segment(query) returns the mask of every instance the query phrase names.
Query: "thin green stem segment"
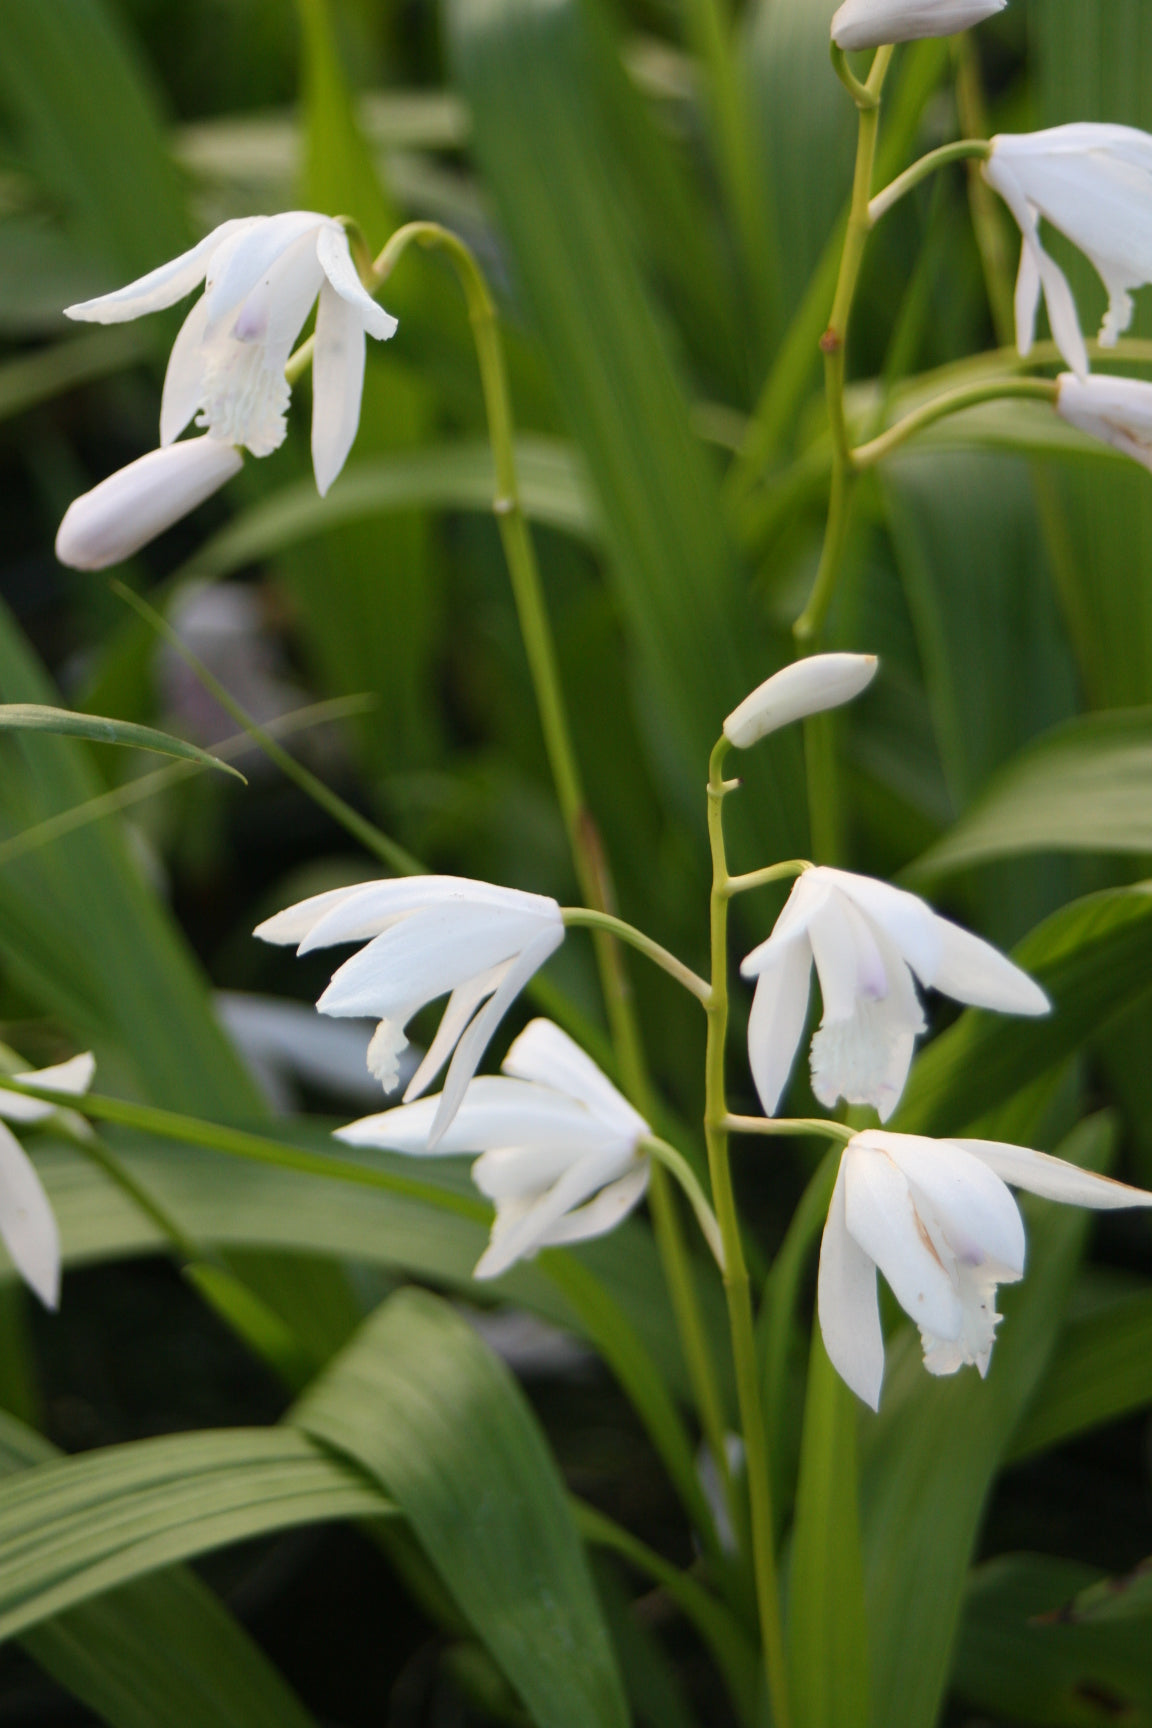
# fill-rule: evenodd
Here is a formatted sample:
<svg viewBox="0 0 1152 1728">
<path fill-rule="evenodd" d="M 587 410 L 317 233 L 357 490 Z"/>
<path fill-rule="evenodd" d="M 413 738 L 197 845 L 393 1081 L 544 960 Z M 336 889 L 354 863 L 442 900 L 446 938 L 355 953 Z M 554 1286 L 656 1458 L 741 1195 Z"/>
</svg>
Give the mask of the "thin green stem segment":
<svg viewBox="0 0 1152 1728">
<path fill-rule="evenodd" d="M 830 1119 L 816 1118 L 760 1118 L 729 1114 L 724 1117 L 723 1126 L 726 1132 L 745 1135 L 760 1135 L 777 1137 L 818 1135 L 847 1144 L 854 1136 L 857 1130 Z"/>
<path fill-rule="evenodd" d="M 715 1215 L 688 1161 L 678 1150 L 656 1136 L 649 1136 L 640 1143 L 640 1148 L 670 1172 L 683 1190 L 695 1214 L 703 1235 L 721 1273 L 725 1267 L 724 1247 Z"/>
<path fill-rule="evenodd" d="M 928 153 L 898 176 L 885 188 L 871 199 L 868 208 L 870 222 L 874 225 L 903 197 L 938 169 L 958 161 L 974 159 L 986 160 L 990 157 L 992 146 L 986 139 L 964 139 L 938 148 Z"/>
<path fill-rule="evenodd" d="M 833 68 L 861 112 L 878 106 L 879 97 L 871 92 L 867 84 L 859 81 L 850 69 L 845 51 L 834 41 L 830 45 L 830 55 Z"/>
<path fill-rule="evenodd" d="M 597 830 L 586 804 L 562 692 L 557 661 L 531 536 L 522 510 L 515 456 L 513 418 L 495 304 L 471 250 L 454 234 L 434 222 L 411 222 L 393 233 L 365 279 L 371 292 L 381 287 L 411 244 L 445 252 L 462 285 L 475 343 L 496 474 L 493 508 L 504 548 L 551 771 L 581 891 L 589 906 L 611 918 L 614 898 L 609 870 Z M 692 1267 L 673 1193 L 662 1169 L 653 1170 L 649 1197 L 654 1229 L 677 1320 L 698 1410 L 718 1467 L 728 1487 L 722 1405 L 698 1307 Z M 642 1114 L 651 1120 L 653 1096 L 622 953 L 611 930 L 602 925 L 592 931 L 606 1010 L 623 1084 Z M 289 362 L 290 381 L 307 365 L 305 346 Z"/>
<path fill-rule="evenodd" d="M 707 1000 L 710 988 L 708 982 L 647 935 L 625 921 L 607 912 L 586 908 L 562 908 L 562 918 L 566 927 L 579 927 L 608 931 L 637 950 L 666 972 L 703 1003 Z"/>
<path fill-rule="evenodd" d="M 421 863 L 370 821 L 363 817 L 285 750 L 265 727 L 258 724 L 183 641 L 163 616 L 118 579 L 112 579 L 111 586 L 196 673 L 197 678 L 261 749 L 284 773 L 376 858 L 402 876 L 422 873 Z"/>
<path fill-rule="evenodd" d="M 762 886 L 796 877 L 813 867 L 808 860 L 789 860 L 756 871 L 729 877 L 725 891 L 729 897 L 756 889 Z"/>
<path fill-rule="evenodd" d="M 724 781 L 721 767 L 730 745 L 722 736 L 711 754 L 708 787 L 708 828 L 713 865 L 710 917 L 712 988 L 707 1006 L 706 1097 L 704 1122 L 713 1197 L 725 1253 L 725 1284 L 749 1487 L 753 1556 L 759 1617 L 774 1728 L 792 1728 L 779 1586 L 776 1565 L 767 1437 L 760 1395 L 760 1379 L 748 1275 L 742 1246 L 728 1153 L 725 1063 L 728 1016 L 728 939 L 729 877 L 723 831 L 723 799 L 734 783 Z"/>
<path fill-rule="evenodd" d="M 1055 406 L 1060 389 L 1056 381 L 1039 378 L 1008 378 L 961 386 L 928 401 L 871 441 L 856 448 L 852 454 L 855 468 L 865 469 L 881 461 L 925 428 L 949 416 L 988 401 L 1011 398 L 1042 400 Z"/>
</svg>

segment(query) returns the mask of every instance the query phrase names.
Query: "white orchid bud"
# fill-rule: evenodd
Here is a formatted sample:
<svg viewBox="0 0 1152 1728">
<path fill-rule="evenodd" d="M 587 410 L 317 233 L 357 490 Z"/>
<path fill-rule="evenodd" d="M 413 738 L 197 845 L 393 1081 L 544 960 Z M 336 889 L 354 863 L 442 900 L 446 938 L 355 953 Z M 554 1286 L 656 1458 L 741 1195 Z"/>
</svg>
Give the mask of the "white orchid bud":
<svg viewBox="0 0 1152 1728">
<path fill-rule="evenodd" d="M 202 503 L 240 470 L 244 461 L 237 447 L 209 435 L 152 451 L 120 470 L 71 503 L 59 527 L 55 547 L 59 561 L 77 569 L 96 570 L 121 562 Z"/>
<path fill-rule="evenodd" d="M 798 719 L 847 703 L 864 690 L 877 672 L 878 662 L 876 655 L 833 653 L 811 656 L 783 668 L 754 690 L 725 720 L 723 730 L 728 742 L 740 749 L 748 748 L 766 735 Z"/>
<path fill-rule="evenodd" d="M 1070 424 L 1121 451 L 1152 471 L 1152 383 L 1132 379 L 1094 375 L 1081 379 L 1071 374 L 1062 374 L 1058 380 L 1057 411 Z"/>
<path fill-rule="evenodd" d="M 833 17 L 831 29 L 832 40 L 843 50 L 865 49 L 918 38 L 950 36 L 980 22 L 1004 7 L 1006 0 L 846 0 Z"/>
</svg>

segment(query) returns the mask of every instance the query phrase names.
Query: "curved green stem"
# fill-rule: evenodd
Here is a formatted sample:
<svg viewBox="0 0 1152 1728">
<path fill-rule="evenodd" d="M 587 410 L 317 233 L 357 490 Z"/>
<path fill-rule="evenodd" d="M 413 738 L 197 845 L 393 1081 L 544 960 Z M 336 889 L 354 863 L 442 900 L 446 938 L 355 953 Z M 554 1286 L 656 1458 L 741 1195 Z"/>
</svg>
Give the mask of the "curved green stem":
<svg viewBox="0 0 1152 1728">
<path fill-rule="evenodd" d="M 522 510 L 515 456 L 511 404 L 495 306 L 483 275 L 470 249 L 448 230 L 433 222 L 413 222 L 394 232 L 374 263 L 367 286 L 373 291 L 384 282 L 411 243 L 447 253 L 461 282 L 473 331 L 496 473 L 496 495 L 492 503 L 505 553 L 550 766 L 580 889 L 589 906 L 611 919 L 613 900 L 611 877 L 596 826 L 586 804 L 561 687 L 557 659 L 532 539 Z M 721 1397 L 704 1340 L 692 1268 L 675 1200 L 662 1170 L 655 1169 L 649 1190 L 653 1224 L 700 1416 L 728 1489 Z M 652 1089 L 621 950 L 609 926 L 602 924 L 592 929 L 606 1011 L 625 1089 L 646 1118 L 654 1114 Z"/>
<path fill-rule="evenodd" d="M 845 51 L 833 40 L 830 44 L 830 56 L 833 69 L 861 111 L 876 108 L 880 98 L 870 90 L 867 83 L 859 81 L 850 69 Z"/>
<path fill-rule="evenodd" d="M 729 877 L 725 891 L 729 897 L 756 889 L 761 886 L 799 876 L 814 866 L 807 860 L 789 860 L 756 871 Z"/>
<path fill-rule="evenodd" d="M 793 635 L 800 644 L 811 645 L 820 635 L 839 575 L 848 538 L 854 475 L 851 465 L 834 456 L 829 497 L 829 506 L 821 557 L 813 587 L 804 609 L 793 625 Z"/>
<path fill-rule="evenodd" d="M 588 908 L 564 907 L 561 914 L 566 927 L 582 927 L 610 932 L 640 952 L 671 976 L 702 1003 L 708 999 L 710 985 L 669 951 L 632 925 L 610 913 Z"/>
<path fill-rule="evenodd" d="M 722 767 L 729 745 L 722 737 L 712 752 L 708 785 L 708 828 L 713 864 L 713 881 L 710 908 L 712 987 L 707 1007 L 706 1098 L 704 1123 L 713 1197 L 724 1248 L 725 1285 L 747 1467 L 758 1609 L 774 1728 L 792 1728 L 775 1542 L 766 1429 L 762 1406 L 751 1297 L 730 1170 L 726 1121 L 725 1055 L 729 1008 L 727 934 L 730 883 L 723 832 L 723 799 L 734 783 L 723 780 Z"/>
<path fill-rule="evenodd" d="M 655 1136 L 649 1136 L 640 1143 L 640 1147 L 669 1171 L 683 1190 L 695 1214 L 703 1235 L 721 1273 L 725 1271 L 725 1257 L 723 1243 L 715 1215 L 687 1159 L 674 1147 Z"/>
<path fill-rule="evenodd" d="M 722 1125 L 727 1132 L 746 1135 L 783 1136 L 819 1135 L 846 1144 L 855 1136 L 857 1130 L 830 1119 L 816 1118 L 762 1118 L 727 1114 Z"/>
<path fill-rule="evenodd" d="M 1059 388 L 1055 381 L 1037 378 L 1007 378 L 963 386 L 930 400 L 869 442 L 859 446 L 852 452 L 853 464 L 859 471 L 873 466 L 927 427 L 951 415 L 992 400 L 1015 398 L 1043 400 L 1055 405 Z"/>
<path fill-rule="evenodd" d="M 868 207 L 870 220 L 873 226 L 903 197 L 938 169 L 957 161 L 969 159 L 987 160 L 991 153 L 991 143 L 982 139 L 964 139 L 935 149 L 918 160 L 871 199 Z"/>
</svg>

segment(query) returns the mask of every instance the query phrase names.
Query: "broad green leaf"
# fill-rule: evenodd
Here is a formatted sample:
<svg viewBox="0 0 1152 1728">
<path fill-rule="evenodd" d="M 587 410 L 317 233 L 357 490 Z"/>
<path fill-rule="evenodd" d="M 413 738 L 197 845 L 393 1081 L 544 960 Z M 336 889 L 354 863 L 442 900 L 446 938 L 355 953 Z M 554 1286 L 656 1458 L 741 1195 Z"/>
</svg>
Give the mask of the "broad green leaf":
<svg viewBox="0 0 1152 1728">
<path fill-rule="evenodd" d="M 1071 1207 L 1028 1204 L 1029 1266 L 1022 1284 L 999 1292 L 1003 1318 L 986 1380 L 967 1369 L 948 1379 L 934 1379 L 923 1370 L 919 1337 L 907 1326 L 890 1346 L 880 1416 L 862 1418 L 861 1506 L 872 1681 L 872 1720 L 886 1728 L 934 1728 L 949 1678 L 968 1569 L 987 1497 L 1014 1430 L 1042 1378 L 1057 1338 L 1065 1297 L 1086 1235 L 1087 1215 Z M 1114 1133 L 1107 1118 L 1085 1121 L 1060 1148 L 1061 1155 L 1096 1168 L 1108 1162 Z"/>
<path fill-rule="evenodd" d="M 596 9 L 570 0 L 449 0 L 446 11 L 450 57 L 473 112 L 475 147 L 552 373 L 563 413 L 588 465 L 604 526 L 611 575 L 627 631 L 642 660 L 645 709 L 654 715 L 653 745 L 663 782 L 697 814 L 700 776 L 725 714 L 779 663 L 784 649 L 753 619 L 725 526 L 715 473 L 693 432 L 685 389 L 644 283 L 617 192 L 623 171 L 604 100 L 605 64 L 617 53 Z M 786 738 L 748 756 L 748 791 L 734 820 L 786 850 L 803 834 L 798 739 Z"/>
<path fill-rule="evenodd" d="M 312 1719 L 239 1623 L 191 1572 L 174 1567 L 139 1583 L 126 1585 L 30 1628 L 19 1638 L 22 1646 L 48 1674 L 114 1728 L 154 1728 L 161 1721 L 179 1722 L 181 1728 L 310 1728 Z M 34 1432 L 0 1416 L 0 1477 L 30 1468 L 57 1456 L 53 1447 Z"/>
<path fill-rule="evenodd" d="M 1044 734 L 1000 771 L 946 835 L 904 871 L 909 884 L 918 887 L 973 865 L 1024 852 L 1053 851 L 1152 853 L 1152 708 L 1077 718 Z"/>
<path fill-rule="evenodd" d="M 609 1642 L 558 1471 L 524 1398 L 512 1378 L 464 1320 L 440 1300 L 412 1289 L 387 1300 L 297 1407 L 293 1418 L 305 1431 L 354 1460 L 394 1499 L 458 1605 L 542 1728 L 624 1728 L 628 1713 Z"/>
<path fill-rule="evenodd" d="M 129 855 L 120 831 L 110 822 L 78 831 L 0 869 L 0 950 L 14 978 L 40 1010 L 57 1015 L 75 1039 L 114 1061 L 121 1083 L 143 1095 L 207 1113 L 262 1114 L 262 1100 L 211 1013 L 203 981 L 182 936 Z M 3 741 L 4 773 L 0 780 L 0 832 L 8 835 L 84 802 L 100 789 L 81 744 L 73 740 L 20 731 Z M 0 697 L 7 701 L 51 706 L 55 694 L 9 615 L 0 609 Z"/>
<path fill-rule="evenodd" d="M 360 225 L 374 254 L 398 224 L 396 212 L 381 183 L 359 124 L 336 46 L 328 0 L 296 0 L 301 27 L 305 148 L 300 190 L 302 208 L 350 216 Z"/>
<path fill-rule="evenodd" d="M 857 1401 L 828 1360 L 818 1326 L 813 1325 L 788 1587 L 788 1638 L 791 1693 L 797 1728 L 869 1728 L 869 1657 L 857 1481 Z"/>
<path fill-rule="evenodd" d="M 0 1639 L 23 1631 L 81 1602 L 170 1564 L 260 1534 L 333 1518 L 390 1516 L 395 1507 L 361 1472 L 334 1458 L 293 1428 L 251 1429 L 238 1428 L 146 1440 L 44 1463 L 0 1483 Z"/>
<path fill-rule="evenodd" d="M 1070 1318 L 1061 1334 L 1055 1356 L 1013 1440 L 1009 1455 L 1011 1461 L 1029 1456 L 1152 1403 L 1152 1293 L 1138 1291 L 1083 1315 Z"/>
<path fill-rule="evenodd" d="M 1116 1015 L 1146 994 L 1152 981 L 1152 883 L 1094 894 L 1066 905 L 1037 928 L 1014 951 L 1014 959 L 1044 986 L 1054 1004 L 1051 1015 L 1030 1020 L 970 1009 L 918 1057 L 893 1125 L 902 1131 L 923 1134 L 956 1134 L 1028 1082 L 1049 1071 Z"/>
<path fill-rule="evenodd" d="M 155 93 L 117 14 L 101 0 L 57 0 L 48 7 L 35 0 L 5 0 L 0 14 L 4 43 L 0 64 L 0 106 L 20 155 L 49 201 L 101 271 L 102 280 L 93 279 L 91 292 L 144 272 L 191 244 L 182 181 L 168 153 Z"/>
<path fill-rule="evenodd" d="M 137 327 L 128 325 L 98 330 L 21 355 L 0 365 L 0 421 L 11 418 L 77 387 L 118 372 L 149 353 Z"/>
<path fill-rule="evenodd" d="M 1089 1587 L 1099 1575 L 1075 1562 L 1031 1555 L 1008 1555 L 981 1566 L 971 1576 L 957 1648 L 954 1681 L 957 1692 L 974 1709 L 1038 1728 L 1113 1728 L 1120 1722 L 1143 1728 L 1152 1722 L 1152 1672 L 1148 1660 L 1147 1624 L 1106 1626 L 1069 1624 L 1058 1613 L 1080 1589 Z"/>
<path fill-rule="evenodd" d="M 31 703 L 0 704 L 0 731 L 36 731 L 83 739 L 90 742 L 123 745 L 190 761 L 220 769 L 244 782 L 245 778 L 237 769 L 190 742 L 143 725 Z"/>
</svg>

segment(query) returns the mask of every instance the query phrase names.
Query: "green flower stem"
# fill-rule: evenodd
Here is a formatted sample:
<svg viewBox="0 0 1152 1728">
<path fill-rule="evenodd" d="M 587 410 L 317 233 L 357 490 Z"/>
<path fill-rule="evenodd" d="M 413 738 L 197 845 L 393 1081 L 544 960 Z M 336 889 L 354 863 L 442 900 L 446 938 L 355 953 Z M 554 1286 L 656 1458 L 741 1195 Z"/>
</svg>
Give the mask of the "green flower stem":
<svg viewBox="0 0 1152 1728">
<path fill-rule="evenodd" d="M 703 1235 L 721 1273 L 725 1271 L 725 1254 L 717 1220 L 695 1174 L 687 1160 L 676 1148 L 655 1136 L 650 1136 L 640 1143 L 643 1150 L 670 1172 L 683 1190 L 695 1214 Z"/>
<path fill-rule="evenodd" d="M 874 225 L 903 197 L 938 169 L 957 161 L 974 159 L 987 160 L 991 153 L 991 143 L 982 139 L 964 139 L 935 149 L 917 161 L 871 199 L 868 208 L 870 221 Z"/>
<path fill-rule="evenodd" d="M 201 683 L 286 776 L 296 784 L 369 852 L 388 868 L 403 876 L 423 873 L 419 861 L 341 798 L 283 748 L 266 728 L 257 723 L 183 641 L 163 616 L 118 579 L 110 580 L 113 588 L 192 669 Z"/>
<path fill-rule="evenodd" d="M 821 559 L 812 594 L 792 629 L 797 640 L 811 648 L 819 636 L 842 564 L 849 522 L 853 461 L 844 408 L 845 352 L 851 311 L 872 220 L 869 209 L 880 116 L 880 98 L 892 51 L 888 46 L 877 50 L 863 94 L 866 101 L 856 98 L 859 110 L 857 150 L 850 209 L 829 324 L 821 340 L 825 369 L 825 390 L 833 450 L 833 465 L 828 519 Z M 813 803 L 814 810 L 823 806 L 825 798 Z"/>
<path fill-rule="evenodd" d="M 726 1132 L 745 1135 L 786 1136 L 799 1136 L 818 1135 L 847 1144 L 856 1134 L 857 1130 L 830 1119 L 816 1118 L 761 1118 L 727 1114 L 722 1125 Z"/>
<path fill-rule="evenodd" d="M 878 107 L 879 97 L 871 92 L 867 84 L 857 79 L 849 67 L 846 52 L 833 40 L 830 44 L 830 56 L 834 71 L 849 93 L 860 110 L 864 111 Z"/>
<path fill-rule="evenodd" d="M 410 243 L 446 251 L 461 281 L 474 336 L 496 472 L 494 509 L 505 552 L 549 762 L 581 892 L 591 908 L 611 917 L 613 900 L 611 880 L 598 833 L 587 807 L 563 698 L 556 655 L 532 540 L 522 511 L 514 451 L 513 420 L 496 311 L 488 286 L 470 249 L 457 236 L 434 222 L 413 222 L 394 233 L 375 262 L 368 285 L 373 291 L 383 284 Z M 722 1476 L 726 1475 L 721 1401 L 700 1318 L 691 1262 L 673 1195 L 662 1170 L 656 1169 L 649 1189 L 653 1224 L 700 1416 Z M 605 1004 L 624 1087 L 643 1115 L 653 1116 L 652 1091 L 623 957 L 611 930 L 603 925 L 592 930 Z"/>
<path fill-rule="evenodd" d="M 776 1566 L 767 1437 L 760 1395 L 760 1377 L 750 1291 L 729 1164 L 725 1072 L 726 1041 L 729 1009 L 727 976 L 729 884 L 723 829 L 723 799 L 736 783 L 723 780 L 722 765 L 730 745 L 722 736 L 711 754 L 708 787 L 708 827 L 713 866 L 713 882 L 710 905 L 712 988 L 707 1008 L 706 1097 L 704 1122 L 713 1198 L 724 1248 L 726 1292 L 749 1487 L 753 1556 L 760 1626 L 774 1728 L 792 1728 L 779 1585 Z"/>
<path fill-rule="evenodd" d="M 982 266 L 994 330 L 1000 343 L 1013 343 L 1015 331 L 1014 291 L 1015 261 L 1010 257 L 1007 231 L 997 208 L 999 201 L 982 174 L 970 167 L 968 189 L 970 214 Z M 953 40 L 957 113 L 962 129 L 970 138 L 987 139 L 989 127 L 978 54 L 968 31 Z"/>
<path fill-rule="evenodd" d="M 708 982 L 693 971 L 666 949 L 635 927 L 609 913 L 587 908 L 564 907 L 561 912 L 565 927 L 579 927 L 609 931 L 654 962 L 703 1003 L 707 1000 L 710 989 Z"/>
<path fill-rule="evenodd" d="M 868 443 L 858 446 L 852 453 L 854 467 L 863 470 L 881 461 L 925 428 L 951 415 L 992 400 L 1015 398 L 1042 400 L 1055 406 L 1059 388 L 1055 381 L 1039 378 L 1003 378 L 959 387 L 925 403 Z"/>
<path fill-rule="evenodd" d="M 813 867 L 808 860 L 791 860 L 741 875 L 728 877 L 724 891 L 729 898 L 778 881 L 797 877 Z"/>
</svg>

